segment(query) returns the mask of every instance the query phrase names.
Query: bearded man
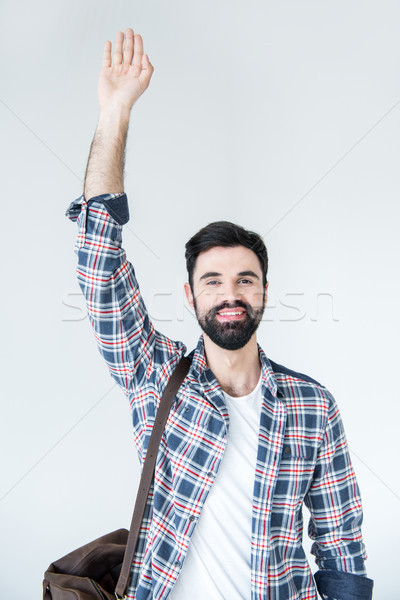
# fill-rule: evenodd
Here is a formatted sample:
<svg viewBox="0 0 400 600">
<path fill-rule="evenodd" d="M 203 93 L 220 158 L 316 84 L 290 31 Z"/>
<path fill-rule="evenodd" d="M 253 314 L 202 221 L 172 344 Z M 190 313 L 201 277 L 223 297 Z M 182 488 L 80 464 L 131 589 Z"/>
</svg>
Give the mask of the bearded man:
<svg viewBox="0 0 400 600">
<path fill-rule="evenodd" d="M 315 600 L 319 592 L 325 600 L 371 599 L 373 581 L 367 578 L 364 563 L 366 556 L 361 534 L 362 510 L 360 497 L 338 408 L 329 390 L 314 380 L 271 361 L 257 342 L 256 333 L 267 299 L 268 253 L 260 236 L 224 220 L 204 227 L 185 244 L 189 280 L 184 289 L 189 303 L 195 311 L 202 333 L 196 348 L 189 355 L 191 367 L 173 403 L 158 455 L 153 486 L 149 497 L 132 568 L 128 598 L 187 600 Z M 127 396 L 131 406 L 135 444 L 143 464 L 158 403 L 173 370 L 186 351 L 185 345 L 155 330 L 142 299 L 133 268 L 121 246 L 121 231 L 129 216 L 123 176 L 126 138 L 132 106 L 149 85 L 153 70 L 140 35 L 129 29 L 116 35 L 113 53 L 111 42 L 105 44 L 99 87 L 100 115 L 87 166 L 83 195 L 66 212 L 79 226 L 76 248 L 79 259 L 77 272 L 98 345 L 112 375 Z M 309 534 L 319 570 L 313 577 L 302 544 L 302 504 L 310 510 Z"/>
</svg>

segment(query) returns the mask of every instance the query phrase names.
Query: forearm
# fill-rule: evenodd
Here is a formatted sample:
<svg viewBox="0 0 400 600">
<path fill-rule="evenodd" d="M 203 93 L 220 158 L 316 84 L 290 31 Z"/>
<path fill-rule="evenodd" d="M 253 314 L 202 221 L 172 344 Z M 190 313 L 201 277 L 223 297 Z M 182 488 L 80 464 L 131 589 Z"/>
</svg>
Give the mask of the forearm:
<svg viewBox="0 0 400 600">
<path fill-rule="evenodd" d="M 362 517 L 363 516 L 360 493 L 351 461 L 342 420 L 335 400 L 329 392 L 325 390 L 329 405 L 326 424 L 318 454 L 311 486 L 304 501 L 310 511 L 309 534 L 314 541 L 311 551 L 315 556 L 319 571 L 314 575 L 320 596 L 329 600 L 370 600 L 372 596 L 373 581 L 366 577 L 365 562 L 366 554 L 361 531 Z"/>
<path fill-rule="evenodd" d="M 143 41 L 139 33 L 135 35 L 132 29 L 128 28 L 125 34 L 118 32 L 115 39 L 113 55 L 111 42 L 107 41 L 104 46 L 103 57 L 103 63 L 98 85 L 98 92 L 100 111 L 98 126 L 91 147 L 85 176 L 84 193 L 86 200 L 104 194 L 116 194 L 124 192 L 124 173 L 125 149 L 131 108 L 148 86 L 154 69 L 149 60 L 147 55 L 143 53 Z"/>
<path fill-rule="evenodd" d="M 93 197 L 109 193 L 124 193 L 124 171 L 126 142 L 129 124 L 130 111 L 125 108 L 101 110 L 96 131 L 91 146 L 86 170 L 84 186 L 84 195 L 87 200 Z"/>
<path fill-rule="evenodd" d="M 363 515 L 360 493 L 351 461 L 344 428 L 336 401 L 326 389 L 326 395 L 329 402 L 327 421 L 319 451 L 310 488 L 305 498 L 305 504 L 310 509 L 309 534 L 314 541 L 311 551 L 315 556 L 318 567 L 323 570 L 345 571 L 362 576 L 366 575 L 365 566 L 366 553 L 362 537 L 361 527 Z"/>
</svg>

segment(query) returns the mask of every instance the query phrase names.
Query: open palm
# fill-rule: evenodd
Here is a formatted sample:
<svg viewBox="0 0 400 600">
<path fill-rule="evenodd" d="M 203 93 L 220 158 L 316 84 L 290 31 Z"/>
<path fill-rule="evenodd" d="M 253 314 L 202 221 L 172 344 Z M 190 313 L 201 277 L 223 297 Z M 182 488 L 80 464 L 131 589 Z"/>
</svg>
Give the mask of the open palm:
<svg viewBox="0 0 400 600">
<path fill-rule="evenodd" d="M 111 41 L 107 41 L 104 46 L 102 69 L 98 85 L 98 92 L 100 109 L 124 108 L 130 110 L 135 102 L 148 87 L 154 68 L 151 64 L 147 55 L 143 53 L 143 41 L 141 35 L 136 33 L 129 27 L 125 32 L 118 32 L 115 39 L 113 53 Z"/>
</svg>

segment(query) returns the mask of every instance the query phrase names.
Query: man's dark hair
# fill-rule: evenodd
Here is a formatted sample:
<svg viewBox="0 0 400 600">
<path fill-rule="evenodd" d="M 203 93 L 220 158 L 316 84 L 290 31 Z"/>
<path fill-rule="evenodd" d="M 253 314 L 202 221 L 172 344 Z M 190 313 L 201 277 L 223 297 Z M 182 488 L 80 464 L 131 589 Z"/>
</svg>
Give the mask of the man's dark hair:
<svg viewBox="0 0 400 600">
<path fill-rule="evenodd" d="M 263 287 L 267 282 L 268 256 L 266 247 L 261 237 L 256 233 L 247 230 L 242 227 L 227 221 L 217 221 L 209 224 L 197 232 L 185 245 L 186 252 L 185 253 L 186 263 L 190 286 L 193 291 L 193 273 L 197 258 L 200 253 L 215 247 L 230 247 L 243 246 L 253 251 L 257 256 L 259 260 L 263 276 Z"/>
</svg>

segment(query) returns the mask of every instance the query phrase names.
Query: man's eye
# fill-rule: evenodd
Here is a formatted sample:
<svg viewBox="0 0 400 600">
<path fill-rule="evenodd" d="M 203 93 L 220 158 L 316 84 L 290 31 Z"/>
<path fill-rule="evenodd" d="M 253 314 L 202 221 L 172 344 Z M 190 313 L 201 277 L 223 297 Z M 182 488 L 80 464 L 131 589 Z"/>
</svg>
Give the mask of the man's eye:
<svg viewBox="0 0 400 600">
<path fill-rule="evenodd" d="M 253 283 L 252 282 L 252 280 L 246 279 L 242 279 L 241 278 L 240 283 L 249 284 Z"/>
<path fill-rule="evenodd" d="M 221 283 L 217 280 L 210 280 L 212 281 L 208 281 L 207 284 L 208 285 L 215 285 Z"/>
</svg>

